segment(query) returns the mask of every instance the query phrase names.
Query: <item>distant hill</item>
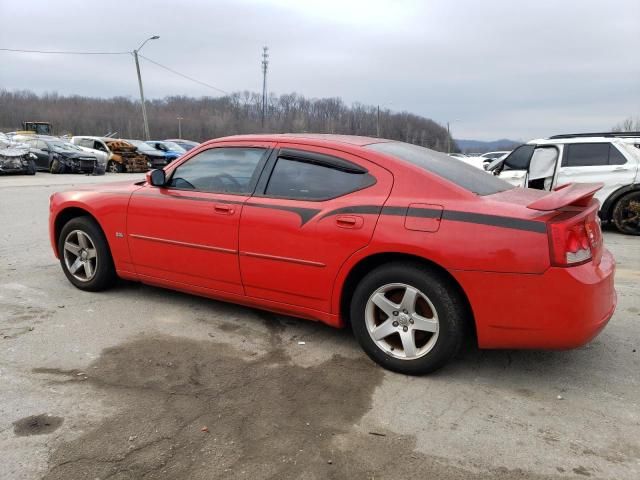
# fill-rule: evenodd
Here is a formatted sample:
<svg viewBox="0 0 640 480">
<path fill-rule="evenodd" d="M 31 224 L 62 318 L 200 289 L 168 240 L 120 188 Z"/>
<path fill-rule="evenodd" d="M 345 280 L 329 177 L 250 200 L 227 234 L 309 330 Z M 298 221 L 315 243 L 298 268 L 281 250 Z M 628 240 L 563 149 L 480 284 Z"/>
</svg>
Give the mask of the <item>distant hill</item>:
<svg viewBox="0 0 640 480">
<path fill-rule="evenodd" d="M 455 139 L 456 144 L 462 152 L 483 153 L 491 151 L 510 150 L 523 143 L 522 141 L 517 141 L 506 139 L 501 139 L 493 141 L 466 140 L 462 139 Z"/>
</svg>

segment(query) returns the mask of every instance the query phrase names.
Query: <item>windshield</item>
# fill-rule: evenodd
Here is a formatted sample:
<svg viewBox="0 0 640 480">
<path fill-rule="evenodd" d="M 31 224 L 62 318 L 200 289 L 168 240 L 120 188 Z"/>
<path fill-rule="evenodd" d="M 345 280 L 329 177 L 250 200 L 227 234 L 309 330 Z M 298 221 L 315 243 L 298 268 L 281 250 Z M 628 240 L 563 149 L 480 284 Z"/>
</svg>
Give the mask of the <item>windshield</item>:
<svg viewBox="0 0 640 480">
<path fill-rule="evenodd" d="M 52 141 L 54 142 L 49 142 L 50 147 L 54 149 L 67 150 L 74 150 L 76 149 L 69 144 L 64 142 L 56 141 Z"/>
<path fill-rule="evenodd" d="M 186 151 L 184 148 L 177 144 L 173 142 L 162 142 L 168 149 L 181 153 L 185 153 Z"/>
<path fill-rule="evenodd" d="M 461 187 L 478 195 L 489 195 L 515 188 L 511 184 L 451 156 L 422 147 L 400 142 L 387 142 L 367 145 L 366 148 L 385 154 L 390 155 L 410 163 L 445 179 Z"/>
<path fill-rule="evenodd" d="M 142 151 L 152 153 L 157 153 L 157 150 L 144 142 L 139 140 L 127 140 L 127 142 L 135 146 L 140 151 Z"/>
</svg>

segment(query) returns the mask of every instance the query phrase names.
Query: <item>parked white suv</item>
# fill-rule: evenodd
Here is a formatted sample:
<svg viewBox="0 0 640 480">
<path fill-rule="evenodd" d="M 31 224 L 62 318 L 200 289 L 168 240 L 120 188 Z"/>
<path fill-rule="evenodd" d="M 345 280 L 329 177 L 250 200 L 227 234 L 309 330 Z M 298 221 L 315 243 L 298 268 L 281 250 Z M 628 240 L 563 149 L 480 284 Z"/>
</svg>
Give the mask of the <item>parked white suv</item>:
<svg viewBox="0 0 640 480">
<path fill-rule="evenodd" d="M 551 190 L 568 183 L 580 182 L 584 183 L 603 182 L 605 186 L 594 195 L 601 202 L 600 217 L 603 221 L 612 221 L 620 231 L 627 234 L 640 235 L 640 150 L 629 138 L 640 137 L 638 133 L 616 134 L 612 133 L 584 134 L 559 135 L 544 139 L 533 140 L 513 150 L 507 157 L 495 161 L 489 166 L 488 170 L 515 185 L 546 190 Z"/>
</svg>

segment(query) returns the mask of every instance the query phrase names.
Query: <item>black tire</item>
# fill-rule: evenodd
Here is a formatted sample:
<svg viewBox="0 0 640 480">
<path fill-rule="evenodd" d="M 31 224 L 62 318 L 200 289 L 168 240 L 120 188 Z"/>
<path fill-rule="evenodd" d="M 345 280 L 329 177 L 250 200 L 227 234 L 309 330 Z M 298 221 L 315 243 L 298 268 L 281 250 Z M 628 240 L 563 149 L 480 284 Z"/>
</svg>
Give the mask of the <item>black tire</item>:
<svg viewBox="0 0 640 480">
<path fill-rule="evenodd" d="M 26 174 L 29 175 L 35 175 L 36 173 L 36 165 L 34 160 L 29 160 L 29 161 Z"/>
<path fill-rule="evenodd" d="M 424 266 L 408 262 L 397 262 L 378 267 L 365 276 L 356 288 L 351 301 L 350 318 L 353 331 L 358 342 L 370 358 L 383 367 L 389 370 L 409 375 L 423 375 L 439 369 L 452 359 L 459 352 L 464 336 L 467 313 L 466 303 L 454 283 L 438 272 Z M 415 359 L 406 359 L 396 358 L 392 352 L 385 351 L 372 337 L 368 330 L 366 317 L 367 305 L 373 294 L 391 284 L 404 284 L 419 290 L 431 303 L 438 317 L 438 333 L 430 347 L 424 346 L 425 353 Z M 399 332 L 383 338 L 390 343 L 401 338 Z M 399 313 L 393 311 L 393 316 Z M 436 334 L 423 334 L 429 336 Z"/>
<path fill-rule="evenodd" d="M 79 289 L 89 291 L 99 291 L 104 290 L 112 286 L 116 279 L 116 273 L 109 247 L 105 236 L 99 225 L 91 218 L 87 216 L 83 216 L 73 218 L 66 223 L 62 229 L 58 241 L 58 250 L 60 261 L 63 271 L 70 282 Z M 89 237 L 95 248 L 96 254 L 96 259 L 93 277 L 84 281 L 75 277 L 69 269 L 65 256 L 65 242 L 70 234 L 78 231 L 82 232 Z"/>
<path fill-rule="evenodd" d="M 617 201 L 613 209 L 612 215 L 611 217 L 617 229 L 622 233 L 632 235 L 640 235 L 640 190 L 636 190 L 626 194 Z"/>
<path fill-rule="evenodd" d="M 50 169 L 50 173 L 55 174 L 59 174 L 64 173 L 64 166 L 59 160 L 55 159 L 51 162 Z"/>
<path fill-rule="evenodd" d="M 112 160 L 108 162 L 107 167 L 107 171 L 111 173 L 123 173 L 125 170 L 122 164 L 119 164 L 119 163 Z"/>
</svg>

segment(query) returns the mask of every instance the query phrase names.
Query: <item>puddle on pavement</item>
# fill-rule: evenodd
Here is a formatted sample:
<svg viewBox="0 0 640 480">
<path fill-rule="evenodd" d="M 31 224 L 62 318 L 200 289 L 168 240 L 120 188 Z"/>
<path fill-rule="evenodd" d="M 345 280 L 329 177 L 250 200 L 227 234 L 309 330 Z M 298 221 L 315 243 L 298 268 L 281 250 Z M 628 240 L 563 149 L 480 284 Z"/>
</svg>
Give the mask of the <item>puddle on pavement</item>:
<svg viewBox="0 0 640 480">
<path fill-rule="evenodd" d="M 486 478 L 415 452 L 415 438 L 384 431 L 369 432 L 356 426 L 371 406 L 372 395 L 386 373 L 364 357 L 355 360 L 336 356 L 325 362 L 306 368 L 292 364 L 281 347 L 280 334 L 285 325 L 265 317 L 270 330 L 271 352 L 261 357 L 249 357 L 224 344 L 162 336 L 140 339 L 104 350 L 100 358 L 84 371 L 89 384 L 111 394 L 124 408 L 117 415 L 109 417 L 76 439 L 59 445 L 51 455 L 45 479 L 93 478 L 132 479 L 188 478 L 192 479 L 289 478 L 347 478 L 354 479 L 427 477 L 450 479 L 473 479 Z M 506 470 L 493 472 L 492 478 L 512 479 L 515 472 Z M 76 377 L 77 371 L 44 371 L 39 372 Z M 548 478 L 518 473 L 518 478 Z"/>
<path fill-rule="evenodd" d="M 14 429 L 14 433 L 18 436 L 24 436 L 48 434 L 58 429 L 63 424 L 63 418 L 44 414 L 26 417 L 13 423 Z"/>
</svg>

